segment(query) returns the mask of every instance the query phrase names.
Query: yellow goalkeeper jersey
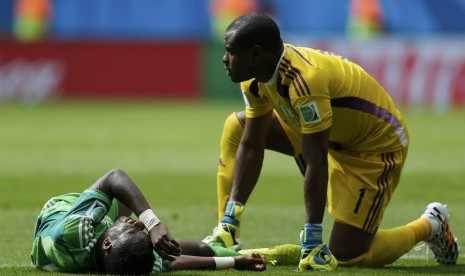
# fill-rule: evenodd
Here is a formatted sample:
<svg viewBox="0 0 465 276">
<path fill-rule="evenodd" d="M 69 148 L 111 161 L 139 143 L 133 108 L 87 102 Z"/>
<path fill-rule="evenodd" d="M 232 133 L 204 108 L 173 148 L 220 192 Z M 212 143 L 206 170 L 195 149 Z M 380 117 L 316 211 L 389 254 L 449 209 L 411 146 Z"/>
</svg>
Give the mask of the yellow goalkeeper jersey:
<svg viewBox="0 0 465 276">
<path fill-rule="evenodd" d="M 306 134 L 319 132 L 331 127 L 330 142 L 335 143 L 347 150 L 370 152 L 385 152 L 398 150 L 407 147 L 409 138 L 408 130 L 401 116 L 392 99 L 380 84 L 358 65 L 332 53 L 304 47 L 297 47 L 285 43 L 284 51 L 271 80 L 266 83 L 261 83 L 253 79 L 240 83 L 246 106 L 246 117 L 251 118 L 261 116 L 274 108 L 279 115 L 294 131 Z"/>
</svg>

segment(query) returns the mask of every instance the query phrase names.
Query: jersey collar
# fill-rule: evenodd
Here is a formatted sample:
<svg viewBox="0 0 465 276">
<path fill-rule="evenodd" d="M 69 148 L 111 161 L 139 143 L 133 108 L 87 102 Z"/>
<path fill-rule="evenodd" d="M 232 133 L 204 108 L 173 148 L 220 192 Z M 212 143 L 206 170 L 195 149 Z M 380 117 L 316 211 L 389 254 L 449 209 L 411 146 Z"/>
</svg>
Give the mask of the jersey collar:
<svg viewBox="0 0 465 276">
<path fill-rule="evenodd" d="M 274 72 L 272 78 L 271 76 L 270 80 L 265 83 L 267 86 L 271 86 L 272 85 L 276 82 L 279 70 L 279 67 L 282 59 L 285 53 L 286 49 L 284 48 L 280 58 L 277 64 Z"/>
</svg>

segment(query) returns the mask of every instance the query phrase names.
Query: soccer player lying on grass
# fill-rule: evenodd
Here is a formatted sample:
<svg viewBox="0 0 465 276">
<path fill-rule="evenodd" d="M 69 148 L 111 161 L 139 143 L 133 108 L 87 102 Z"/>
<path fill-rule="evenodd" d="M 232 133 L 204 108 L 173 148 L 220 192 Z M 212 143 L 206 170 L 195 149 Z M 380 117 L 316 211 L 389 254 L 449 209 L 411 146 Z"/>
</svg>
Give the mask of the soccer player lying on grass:
<svg viewBox="0 0 465 276">
<path fill-rule="evenodd" d="M 116 169 L 108 172 L 82 193 L 70 193 L 52 198 L 44 206 L 37 219 L 31 256 L 33 264 L 40 269 L 48 271 L 79 272 L 93 272 L 117 274 L 147 274 L 151 272 L 188 269 L 232 269 L 261 271 L 267 268 L 261 255 L 253 254 L 249 256 L 217 257 L 211 247 L 204 243 L 192 241 L 178 241 L 172 238 L 167 228 L 155 215 L 140 190 L 124 171 Z M 141 220 L 134 220 L 129 217 L 133 211 Z M 143 230 L 147 229 L 148 234 Z"/>
</svg>

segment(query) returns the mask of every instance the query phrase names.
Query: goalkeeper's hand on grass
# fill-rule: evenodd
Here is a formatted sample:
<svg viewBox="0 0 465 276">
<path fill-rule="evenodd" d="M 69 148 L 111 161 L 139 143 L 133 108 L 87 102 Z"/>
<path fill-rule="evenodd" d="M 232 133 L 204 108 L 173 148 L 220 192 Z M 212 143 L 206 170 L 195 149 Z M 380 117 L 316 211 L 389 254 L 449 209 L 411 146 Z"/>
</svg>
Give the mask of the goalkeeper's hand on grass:
<svg viewBox="0 0 465 276">
<path fill-rule="evenodd" d="M 337 266 L 337 260 L 332 254 L 327 246 L 322 240 L 322 226 L 310 224 L 306 223 L 300 235 L 301 243 L 301 252 L 298 270 L 301 271 L 315 270 L 316 271 L 330 271 L 334 270 Z"/>
<path fill-rule="evenodd" d="M 218 225 L 215 232 L 209 237 L 207 243 L 214 246 L 219 246 L 223 247 L 237 251 L 241 249 L 241 245 L 236 238 L 236 234 L 239 228 L 239 226 L 232 223 L 227 222 L 223 219 Z"/>
<path fill-rule="evenodd" d="M 229 201 L 227 204 L 224 216 L 220 222 L 212 235 L 207 237 L 202 241 L 211 245 L 224 247 L 230 249 L 237 251 L 241 249 L 242 247 L 239 241 L 240 219 L 244 209 L 244 206 L 234 201 Z"/>
</svg>

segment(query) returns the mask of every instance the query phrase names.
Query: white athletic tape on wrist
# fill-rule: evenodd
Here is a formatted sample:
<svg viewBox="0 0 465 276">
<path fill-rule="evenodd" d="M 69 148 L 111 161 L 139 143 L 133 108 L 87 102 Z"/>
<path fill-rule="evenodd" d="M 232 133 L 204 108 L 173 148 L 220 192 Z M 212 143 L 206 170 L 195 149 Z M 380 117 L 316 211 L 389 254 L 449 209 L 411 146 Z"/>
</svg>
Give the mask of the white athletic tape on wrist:
<svg viewBox="0 0 465 276">
<path fill-rule="evenodd" d="M 216 265 L 216 269 L 225 269 L 234 268 L 235 264 L 235 261 L 233 257 L 213 257 L 214 260 Z"/>
<path fill-rule="evenodd" d="M 153 227 L 157 225 L 161 222 L 157 216 L 156 216 L 152 210 L 153 209 L 148 209 L 144 211 L 139 215 L 139 220 L 143 223 L 148 231 L 150 231 Z"/>
</svg>

